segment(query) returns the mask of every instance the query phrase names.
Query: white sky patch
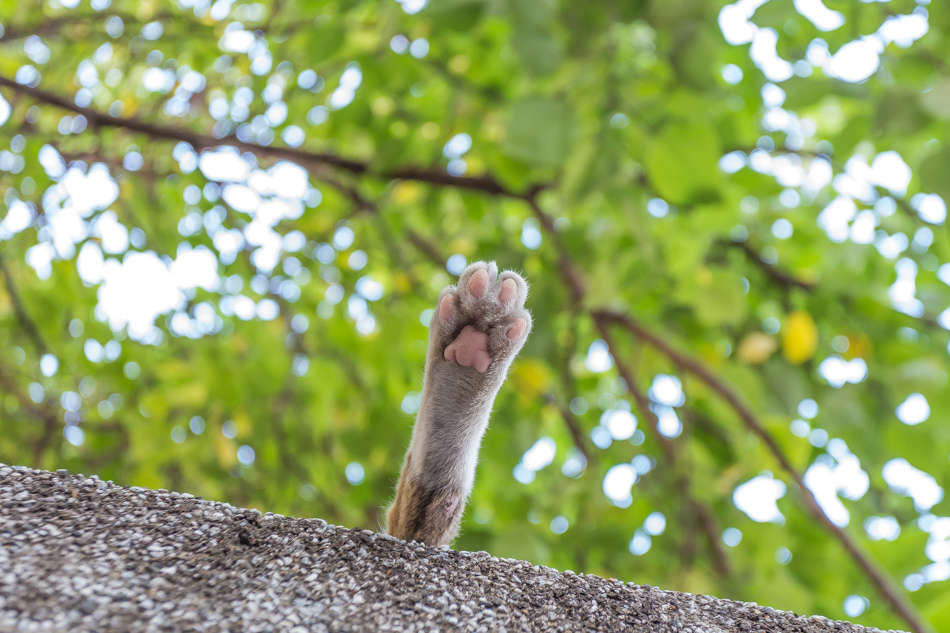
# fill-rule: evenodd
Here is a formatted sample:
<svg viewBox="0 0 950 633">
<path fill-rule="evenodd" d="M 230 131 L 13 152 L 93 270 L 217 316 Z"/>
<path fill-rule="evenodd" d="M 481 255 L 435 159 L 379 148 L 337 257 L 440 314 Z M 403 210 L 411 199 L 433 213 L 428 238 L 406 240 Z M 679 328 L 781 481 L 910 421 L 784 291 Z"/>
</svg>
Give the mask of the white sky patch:
<svg viewBox="0 0 950 633">
<path fill-rule="evenodd" d="M 899 153 L 895 151 L 884 151 L 875 157 L 870 167 L 870 180 L 876 184 L 888 189 L 892 194 L 903 197 L 906 192 L 912 176 L 911 169 L 903 160 Z"/>
<path fill-rule="evenodd" d="M 899 420 L 903 423 L 911 426 L 919 424 L 925 421 L 929 418 L 931 410 L 925 397 L 919 393 L 913 393 L 906 398 L 901 404 L 897 406 L 895 413 Z"/>
<path fill-rule="evenodd" d="M 525 469 L 535 472 L 540 470 L 552 463 L 556 455 L 556 444 L 552 438 L 545 436 L 536 441 L 523 455 L 521 459 L 521 464 Z"/>
<path fill-rule="evenodd" d="M 950 286 L 950 263 L 940 265 L 937 271 L 937 276 L 940 281 L 949 286 Z"/>
<path fill-rule="evenodd" d="M 52 237 L 52 245 L 57 255 L 62 258 L 70 258 L 74 253 L 74 245 L 87 237 L 87 226 L 74 206 L 68 204 L 60 208 L 46 206 L 47 227 Z"/>
<path fill-rule="evenodd" d="M 859 459 L 849 451 L 844 441 L 836 438 L 828 442 L 828 454 L 819 456 L 806 472 L 804 476 L 805 485 L 814 493 L 817 501 L 830 520 L 840 527 L 848 525 L 851 516 L 838 497 L 839 493 L 849 499 L 856 500 L 864 496 L 869 487 L 869 478 L 866 472 L 862 470 Z"/>
<path fill-rule="evenodd" d="M 895 310 L 916 317 L 922 316 L 924 312 L 924 305 L 916 296 L 916 286 L 917 264 L 909 258 L 902 258 L 896 262 L 895 267 L 897 278 L 888 290 L 888 295 Z"/>
<path fill-rule="evenodd" d="M 780 57 L 777 52 L 778 33 L 770 28 L 760 28 L 751 21 L 753 13 L 768 0 L 741 0 L 725 6 L 720 12 L 718 22 L 724 37 L 729 44 L 736 45 L 751 43 L 750 57 L 770 81 L 785 81 L 793 75 L 793 65 Z"/>
<path fill-rule="evenodd" d="M 472 145 L 472 140 L 469 134 L 465 133 L 460 133 L 453 136 L 445 145 L 443 149 L 443 155 L 447 158 L 454 159 L 459 158 L 471 149 Z"/>
<path fill-rule="evenodd" d="M 873 202 L 876 196 L 871 184 L 871 170 L 863 156 L 855 155 L 846 161 L 844 171 L 836 176 L 833 181 L 834 188 L 837 193 L 869 203 Z"/>
<path fill-rule="evenodd" d="M 222 197 L 228 205 L 238 211 L 250 214 L 258 209 L 262 202 L 260 196 L 254 191 L 245 185 L 241 184 L 232 184 L 226 186 L 222 193 Z"/>
<path fill-rule="evenodd" d="M 79 275 L 83 282 L 89 285 L 93 285 L 101 283 L 104 273 L 104 259 L 100 247 L 94 242 L 90 242 L 85 243 L 80 250 L 77 260 L 77 270 Z"/>
<path fill-rule="evenodd" d="M 202 152 L 198 160 L 198 167 L 209 180 L 221 182 L 243 182 L 249 177 L 251 167 L 243 156 L 234 147 L 226 146 L 213 151 Z"/>
<path fill-rule="evenodd" d="M 632 465 L 628 463 L 618 464 L 610 468 L 604 477 L 602 485 L 604 494 L 613 503 L 621 507 L 628 507 L 632 502 L 631 488 L 638 480 L 638 474 Z"/>
<path fill-rule="evenodd" d="M 947 308 L 940 313 L 937 318 L 938 324 L 945 329 L 950 330 L 950 308 Z"/>
<path fill-rule="evenodd" d="M 668 438 L 674 438 L 679 436 L 682 432 L 682 424 L 674 409 L 664 405 L 655 405 L 653 409 L 657 416 L 657 430 L 664 436 Z"/>
<path fill-rule="evenodd" d="M 650 550 L 652 540 L 649 534 L 645 533 L 642 529 L 638 528 L 628 545 L 628 548 L 631 553 L 638 556 L 645 554 Z"/>
<path fill-rule="evenodd" d="M 923 530 L 929 532 L 928 542 L 925 548 L 925 554 L 933 563 L 920 570 L 925 582 L 932 582 L 950 579 L 950 517 L 938 517 L 931 515 L 926 515 L 918 520 L 918 526 Z"/>
<path fill-rule="evenodd" d="M 225 34 L 219 42 L 219 46 L 223 51 L 239 53 L 248 53 L 254 45 L 256 39 L 253 33 L 242 29 L 240 23 L 232 23 L 226 30 Z M 237 29 L 231 29 L 232 26 L 237 26 Z"/>
<path fill-rule="evenodd" d="M 915 10 L 914 14 L 891 16 L 887 18 L 877 32 L 877 36 L 886 44 L 893 43 L 902 48 L 908 48 L 917 40 L 923 37 L 929 30 L 928 18 L 925 12 L 919 12 Z"/>
<path fill-rule="evenodd" d="M 862 596 L 856 595 L 850 595 L 844 600 L 843 609 L 848 617 L 858 617 L 866 610 L 870 603 L 868 599 Z"/>
<path fill-rule="evenodd" d="M 855 358 L 847 361 L 837 355 L 832 355 L 823 360 L 818 369 L 819 374 L 834 388 L 840 388 L 847 383 L 856 384 L 861 382 L 867 378 L 867 366 L 865 361 L 860 358 Z"/>
<path fill-rule="evenodd" d="M 65 174 L 66 170 L 66 163 L 58 151 L 53 147 L 49 145 L 43 145 L 38 153 L 38 159 L 44 170 L 51 179 L 57 180 Z"/>
<path fill-rule="evenodd" d="M 53 257 L 57 256 L 53 246 L 48 242 L 41 242 L 26 249 L 26 263 L 30 265 L 36 272 L 36 276 L 42 279 L 49 279 L 49 276 L 53 274 Z"/>
<path fill-rule="evenodd" d="M 578 449 L 571 447 L 567 453 L 567 457 L 561 469 L 563 475 L 574 478 L 581 475 L 587 465 L 587 461 L 583 454 Z"/>
<path fill-rule="evenodd" d="M 882 256 L 889 259 L 896 259 L 902 252 L 906 250 L 909 244 L 909 240 L 905 234 L 898 232 L 891 235 L 886 235 L 883 231 L 876 234 L 875 241 L 875 246 Z"/>
<path fill-rule="evenodd" d="M 828 9 L 822 2 L 822 0 L 794 0 L 795 9 L 803 16 L 809 20 L 818 29 L 825 32 L 835 30 L 840 27 L 845 23 L 844 15 L 840 12 Z"/>
<path fill-rule="evenodd" d="M 404 12 L 411 15 L 419 12 L 427 6 L 429 0 L 397 0 L 402 6 Z"/>
<path fill-rule="evenodd" d="M 262 196 L 276 196 L 288 200 L 300 200 L 306 197 L 309 191 L 309 179 L 308 172 L 298 165 L 287 161 L 280 161 L 267 170 L 255 170 L 251 172 L 247 180 L 248 186 Z"/>
<path fill-rule="evenodd" d="M 931 507 L 943 499 L 943 490 L 937 483 L 934 477 L 910 465 L 908 461 L 902 458 L 896 458 L 886 462 L 882 469 L 883 477 L 893 492 L 912 497 L 916 509 L 920 512 L 929 511 Z"/>
<path fill-rule="evenodd" d="M 368 275 L 362 277 L 355 283 L 355 291 L 369 301 L 377 301 L 383 297 L 384 293 L 384 287 L 376 280 Z"/>
<path fill-rule="evenodd" d="M 867 210 L 862 210 L 855 218 L 850 227 L 850 231 L 849 236 L 851 241 L 857 244 L 870 244 L 874 241 L 876 234 L 875 230 L 879 223 L 878 217 L 873 211 Z"/>
<path fill-rule="evenodd" d="M 893 517 L 889 516 L 871 516 L 866 519 L 864 523 L 865 530 L 871 540 L 881 540 L 894 541 L 901 533 L 899 522 Z"/>
<path fill-rule="evenodd" d="M 792 64 L 780 57 L 777 52 L 778 35 L 776 31 L 770 28 L 758 28 L 755 32 L 750 50 L 750 55 L 753 61 L 762 71 L 767 78 L 772 81 L 784 81 L 792 77 L 794 73 Z"/>
<path fill-rule="evenodd" d="M 927 194 L 917 193 L 911 199 L 911 205 L 918 213 L 921 219 L 932 224 L 942 224 L 946 221 L 947 210 L 945 201 L 938 194 Z"/>
<path fill-rule="evenodd" d="M 824 230 L 831 241 L 841 243 L 848 239 L 850 232 L 849 222 L 853 219 L 857 212 L 857 207 L 851 198 L 844 196 L 838 196 L 819 213 L 817 219 L 818 226 Z"/>
<path fill-rule="evenodd" d="M 605 426 L 614 440 L 626 440 L 633 436 L 637 425 L 637 418 L 631 413 L 624 410 L 608 410 L 603 415 L 600 422 Z"/>
<path fill-rule="evenodd" d="M 33 220 L 34 215 L 33 211 L 29 205 L 18 199 L 14 199 L 9 205 L 5 216 L 0 224 L 0 240 L 8 239 L 14 235 L 29 227 Z"/>
<path fill-rule="evenodd" d="M 327 101 L 327 105 L 332 109 L 337 110 L 349 105 L 355 97 L 355 93 L 362 82 L 362 73 L 359 64 L 355 63 L 349 64 L 341 75 L 339 86 L 330 96 Z"/>
<path fill-rule="evenodd" d="M 60 185 L 68 198 L 71 205 L 81 217 L 87 217 L 94 210 L 105 209 L 117 200 L 119 193 L 118 185 L 109 172 L 105 165 L 96 162 L 85 174 L 77 167 L 72 167 L 68 169 Z"/>
<path fill-rule="evenodd" d="M 754 521 L 763 522 L 784 523 L 784 517 L 776 505 L 776 501 L 785 495 L 786 487 L 784 483 L 773 478 L 771 473 L 764 473 L 737 487 L 734 492 L 733 498 L 734 504 Z"/>
<path fill-rule="evenodd" d="M 591 343 L 585 362 L 587 369 L 596 373 L 604 372 L 613 367 L 614 362 L 612 357 L 609 352 L 606 344 L 603 340 L 597 339 Z"/>
<path fill-rule="evenodd" d="M 1 94 L 0 96 L 0 126 L 2 126 L 8 119 L 12 111 L 10 104 L 6 100 Z"/>
<path fill-rule="evenodd" d="M 676 406 L 680 406 L 685 402 L 685 398 L 680 379 L 675 376 L 663 374 L 658 374 L 654 379 L 651 386 L 648 391 L 648 395 L 654 402 L 671 407 Z"/>
<path fill-rule="evenodd" d="M 102 270 L 103 282 L 98 291 L 99 307 L 111 327 L 116 330 L 127 326 L 130 337 L 139 341 L 150 334 L 158 315 L 183 306 L 185 298 L 168 267 L 153 253 L 133 253 L 128 254 L 121 263 L 114 259 L 107 260 Z"/>
<path fill-rule="evenodd" d="M 758 27 L 750 21 L 756 10 L 768 0 L 738 0 L 740 1 L 725 6 L 719 13 L 718 22 L 724 37 L 729 44 L 737 45 L 751 42 Z"/>
<path fill-rule="evenodd" d="M 643 525 L 644 531 L 649 534 L 655 536 L 661 535 L 665 531 L 666 523 L 666 517 L 661 512 L 655 511 L 648 515 L 645 519 Z"/>
<path fill-rule="evenodd" d="M 172 70 L 153 67 L 146 70 L 142 77 L 142 86 L 147 90 L 151 92 L 158 92 L 167 93 L 174 87 L 176 80 L 176 75 Z"/>
<path fill-rule="evenodd" d="M 825 62 L 823 68 L 828 75 L 850 83 L 859 83 L 865 81 L 876 72 L 880 65 L 880 55 L 884 48 L 881 40 L 873 36 L 868 36 L 845 44 Z"/>
<path fill-rule="evenodd" d="M 91 233 L 99 237 L 104 251 L 110 254 L 120 254 L 125 252 L 129 246 L 129 232 L 127 228 L 119 222 L 115 213 L 111 211 L 106 211 L 98 216 L 95 221 Z"/>
<path fill-rule="evenodd" d="M 189 289 L 202 288 L 209 291 L 213 290 L 218 286 L 219 280 L 217 269 L 218 263 L 214 253 L 204 246 L 193 248 L 185 242 L 179 244 L 177 256 L 169 268 L 177 286 L 184 290 Z"/>
</svg>

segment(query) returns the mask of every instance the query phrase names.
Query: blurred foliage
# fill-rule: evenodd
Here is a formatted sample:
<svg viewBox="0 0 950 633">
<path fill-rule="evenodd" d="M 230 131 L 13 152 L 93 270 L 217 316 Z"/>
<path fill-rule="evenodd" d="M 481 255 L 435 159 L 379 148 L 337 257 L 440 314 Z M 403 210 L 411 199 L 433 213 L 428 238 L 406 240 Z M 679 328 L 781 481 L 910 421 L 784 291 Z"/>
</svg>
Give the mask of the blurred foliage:
<svg viewBox="0 0 950 633">
<path fill-rule="evenodd" d="M 826 2 L 845 19 L 839 29 L 821 31 L 788 0 L 738 3 L 756 26 L 777 37 L 777 55 L 796 64 L 794 75 L 770 84 L 752 44 L 729 45 L 718 23 L 723 4 L 709 0 L 619 0 L 604 3 L 486 0 L 371 2 L 181 0 L 177 2 L 25 0 L 0 9 L 1 113 L 11 110 L 0 130 L 0 214 L 0 462 L 96 474 L 119 483 L 178 490 L 266 510 L 377 530 L 410 436 L 414 395 L 421 386 L 428 310 L 460 260 L 493 259 L 528 276 L 535 329 L 497 402 L 458 547 L 675 589 L 727 597 L 893 628 L 907 627 L 853 556 L 809 508 L 775 451 L 800 475 L 816 464 L 840 465 L 842 439 L 871 480 L 867 492 L 842 500 L 850 516 L 844 530 L 908 606 L 937 630 L 950 630 L 947 534 L 931 529 L 950 509 L 945 498 L 930 507 L 888 487 L 881 468 L 896 457 L 950 486 L 947 326 L 950 245 L 943 219 L 919 194 L 950 196 L 950 149 L 943 145 L 950 116 L 950 15 L 945 2 Z M 135 252 L 156 253 L 169 265 L 187 244 L 215 252 L 220 283 L 185 290 L 181 304 L 159 316 L 149 336 L 110 327 L 98 284 L 80 278 L 76 256 L 88 243 L 116 266 Z M 283 159 L 295 160 L 310 172 L 304 204 L 275 223 L 277 265 L 266 263 L 240 196 L 280 200 L 254 183 Z M 913 43 L 887 43 L 869 80 L 851 83 L 831 77 L 812 54 L 816 42 L 832 53 L 913 11 L 928 18 L 929 31 Z M 763 442 L 715 387 L 655 345 L 609 324 L 612 357 L 637 377 L 632 390 L 601 353 L 594 309 L 623 312 L 739 393 L 775 446 Z M 63 169 L 91 175 L 99 162 L 118 183 L 117 198 L 63 226 Z M 671 441 L 650 429 L 651 415 L 636 404 L 660 373 L 678 376 L 686 401 L 675 409 L 683 431 Z M 789 487 L 777 503 L 785 521 L 756 523 L 734 505 L 733 490 L 767 470 Z M 196 167 L 204 142 L 241 143 L 250 190 Z M 640 455 L 656 464 L 632 487 L 632 502 L 611 503 L 602 490 L 607 471 Z M 540 436 L 556 442 L 555 460 L 524 484 L 511 473 Z M 627 407 L 640 426 L 630 439 L 609 441 L 603 416 Z M 654 511 L 667 519 L 645 554 L 633 555 L 631 541 Z M 930 417 L 913 427 L 894 412 L 914 392 L 926 398 Z M 871 538 L 868 519 L 893 516 L 901 531 L 893 540 Z M 237 295 L 251 299 L 258 316 L 234 317 Z M 867 175 L 869 163 L 888 150 L 902 157 Z M 237 252 L 220 254 L 223 229 L 239 236 Z M 561 467 L 582 452 L 590 459 L 579 475 Z M 910 184 L 888 185 L 907 163 Z M 382 284 L 382 296 L 359 288 L 369 280 Z M 144 287 L 126 300 L 135 303 L 158 289 Z M 120 245 L 104 244 L 107 222 Z"/>
</svg>

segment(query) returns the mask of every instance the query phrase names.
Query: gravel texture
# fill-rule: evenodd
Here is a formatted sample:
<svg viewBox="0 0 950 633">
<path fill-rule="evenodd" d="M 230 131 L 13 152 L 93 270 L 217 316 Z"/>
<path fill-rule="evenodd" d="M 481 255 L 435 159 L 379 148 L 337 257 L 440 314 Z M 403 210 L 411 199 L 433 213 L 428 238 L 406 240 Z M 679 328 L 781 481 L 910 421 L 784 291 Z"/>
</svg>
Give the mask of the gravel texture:
<svg viewBox="0 0 950 633">
<path fill-rule="evenodd" d="M 679 632 L 855 632 L 876 630 L 817 617 L 806 618 L 756 605 L 669 591 L 591 576 L 560 572 L 520 561 L 494 558 L 487 554 L 432 548 L 374 533 L 331 526 L 319 519 L 295 519 L 198 499 L 190 495 L 119 486 L 92 477 L 0 466 L 0 632 L 25 631 L 241 631 L 340 632 L 413 631 L 636 631 L 640 633 Z"/>
</svg>

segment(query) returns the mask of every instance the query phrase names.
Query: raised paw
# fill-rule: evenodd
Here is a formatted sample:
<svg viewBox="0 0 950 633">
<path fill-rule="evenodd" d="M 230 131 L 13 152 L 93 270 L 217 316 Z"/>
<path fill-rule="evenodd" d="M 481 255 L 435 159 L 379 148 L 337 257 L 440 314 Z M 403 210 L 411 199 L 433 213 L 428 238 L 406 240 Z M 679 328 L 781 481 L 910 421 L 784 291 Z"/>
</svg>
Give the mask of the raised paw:
<svg viewBox="0 0 950 633">
<path fill-rule="evenodd" d="M 441 293 L 437 309 L 433 319 L 433 344 L 439 346 L 443 360 L 465 367 L 470 367 L 482 375 L 492 369 L 507 368 L 508 363 L 522 346 L 530 330 L 531 318 L 524 305 L 528 290 L 527 284 L 521 276 L 511 271 L 498 272 L 495 262 L 475 262 L 461 273 L 458 286 L 450 286 Z"/>
</svg>

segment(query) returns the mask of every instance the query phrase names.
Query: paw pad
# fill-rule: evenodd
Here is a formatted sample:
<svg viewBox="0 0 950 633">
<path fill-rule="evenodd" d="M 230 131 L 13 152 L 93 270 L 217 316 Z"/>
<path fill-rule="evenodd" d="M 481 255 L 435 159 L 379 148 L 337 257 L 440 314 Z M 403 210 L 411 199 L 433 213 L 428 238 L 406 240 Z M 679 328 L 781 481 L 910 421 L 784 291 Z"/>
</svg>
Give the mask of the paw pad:
<svg viewBox="0 0 950 633">
<path fill-rule="evenodd" d="M 442 293 L 437 309 L 437 318 L 433 320 L 433 326 L 437 327 L 437 339 L 443 347 L 441 356 L 447 361 L 474 368 L 478 373 L 484 374 L 499 360 L 504 368 L 524 342 L 530 329 L 531 319 L 523 304 L 527 295 L 527 283 L 516 273 L 507 270 L 499 275 L 495 263 L 476 262 L 463 271 L 457 288 L 451 286 Z"/>
</svg>

